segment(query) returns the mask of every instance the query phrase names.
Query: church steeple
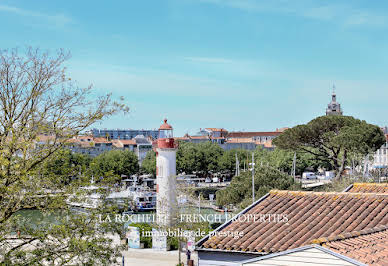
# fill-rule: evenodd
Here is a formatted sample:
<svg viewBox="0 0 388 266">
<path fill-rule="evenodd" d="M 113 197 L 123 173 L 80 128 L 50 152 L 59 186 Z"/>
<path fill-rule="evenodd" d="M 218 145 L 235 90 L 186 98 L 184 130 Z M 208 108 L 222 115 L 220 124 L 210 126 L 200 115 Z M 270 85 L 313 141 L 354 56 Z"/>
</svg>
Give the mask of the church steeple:
<svg viewBox="0 0 388 266">
<path fill-rule="evenodd" d="M 333 85 L 332 99 L 328 106 L 326 110 L 326 115 L 342 115 L 342 111 L 341 107 L 339 103 L 337 103 L 336 99 L 335 86 Z"/>
<path fill-rule="evenodd" d="M 335 85 L 333 85 L 332 99 L 332 103 L 333 101 L 335 104 L 336 100 Z"/>
</svg>

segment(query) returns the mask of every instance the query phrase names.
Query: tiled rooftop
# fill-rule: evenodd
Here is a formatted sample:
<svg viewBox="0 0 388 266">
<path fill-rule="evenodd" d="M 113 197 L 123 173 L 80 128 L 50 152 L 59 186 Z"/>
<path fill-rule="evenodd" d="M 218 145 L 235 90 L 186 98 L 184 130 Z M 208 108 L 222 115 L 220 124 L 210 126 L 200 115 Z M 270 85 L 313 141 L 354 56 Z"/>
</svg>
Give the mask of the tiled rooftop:
<svg viewBox="0 0 388 266">
<path fill-rule="evenodd" d="M 206 238 L 199 242 L 198 248 L 214 249 L 215 250 L 268 253 L 276 252 L 303 246 L 310 243 L 313 239 L 336 236 L 346 232 L 358 231 L 382 225 L 388 225 L 388 194 L 336 192 L 305 192 L 272 190 L 268 195 L 246 209 L 241 213 L 247 217 L 255 215 L 274 214 L 286 215 L 289 222 L 276 222 L 244 221 L 244 219 L 229 222 L 218 230 L 222 232 L 243 232 L 243 236 L 237 239 L 230 235 L 215 235 L 210 238 Z"/>
<path fill-rule="evenodd" d="M 230 143 L 255 143 L 254 139 L 253 141 L 252 138 L 228 138 L 227 142 Z"/>
<path fill-rule="evenodd" d="M 206 128 L 204 129 L 216 132 L 227 132 L 227 130 L 223 128 Z"/>
<path fill-rule="evenodd" d="M 193 139 L 210 139 L 210 137 L 208 136 L 191 136 L 188 138 Z"/>
<path fill-rule="evenodd" d="M 185 136 L 183 137 L 174 137 L 175 140 L 189 140 L 189 136 Z"/>
<path fill-rule="evenodd" d="M 354 259 L 369 265 L 388 265 L 388 225 L 382 225 L 374 228 L 351 232 L 352 233 L 347 233 L 330 238 L 322 238 L 311 241 L 314 243 L 322 245 L 323 247 L 331 249 L 333 251 Z"/>
<path fill-rule="evenodd" d="M 124 145 L 136 145 L 136 141 L 133 139 L 129 140 L 119 140 L 119 142 L 120 142 Z"/>
<path fill-rule="evenodd" d="M 106 139 L 107 138 L 100 137 L 96 137 L 92 139 L 94 140 L 93 141 L 96 143 L 110 143 L 112 142 Z"/>
<path fill-rule="evenodd" d="M 46 135 L 40 134 L 39 136 L 38 134 L 37 140 L 41 142 L 47 142 L 51 141 L 55 139 L 55 136 L 53 135 Z"/>
<path fill-rule="evenodd" d="M 133 140 L 125 140 L 115 139 L 111 141 L 113 145 L 114 146 L 118 148 L 123 148 L 125 144 L 126 145 L 136 145 L 136 141 L 132 139 Z"/>
<path fill-rule="evenodd" d="M 278 132 L 274 131 L 276 132 L 229 132 L 228 134 L 228 138 L 243 138 L 263 136 L 277 136 L 281 134 L 283 132 Z"/>
<path fill-rule="evenodd" d="M 355 183 L 346 191 L 349 192 L 353 192 L 358 193 L 356 192 L 365 193 L 388 193 L 388 183 Z"/>
</svg>

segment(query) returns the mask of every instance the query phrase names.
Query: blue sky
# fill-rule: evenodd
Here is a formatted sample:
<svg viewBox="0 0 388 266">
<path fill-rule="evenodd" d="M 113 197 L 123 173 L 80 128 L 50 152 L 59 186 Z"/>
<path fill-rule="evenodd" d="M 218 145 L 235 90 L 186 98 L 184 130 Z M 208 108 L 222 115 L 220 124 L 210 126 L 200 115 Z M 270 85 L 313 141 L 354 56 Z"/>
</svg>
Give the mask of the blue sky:
<svg viewBox="0 0 388 266">
<path fill-rule="evenodd" d="M 326 106 L 330 100 L 331 88 L 335 83 L 338 99 L 345 113 L 378 125 L 388 125 L 388 3 L 384 1 L 320 1 L 298 0 L 261 1 L 257 0 L 188 0 L 144 1 L 10 1 L 0 0 L 0 48 L 24 47 L 29 45 L 52 50 L 63 47 L 71 52 L 72 57 L 68 62 L 69 73 L 82 87 L 92 83 L 96 93 L 113 92 L 115 97 L 123 96 L 131 109 L 130 115 L 113 117 L 95 126 L 102 128 L 157 128 L 166 116 L 171 123 L 177 135 L 196 132 L 203 127 L 223 127 L 229 130 L 252 130 L 270 131 L 280 127 L 291 126 L 307 122 L 317 116 L 324 114 Z"/>
</svg>

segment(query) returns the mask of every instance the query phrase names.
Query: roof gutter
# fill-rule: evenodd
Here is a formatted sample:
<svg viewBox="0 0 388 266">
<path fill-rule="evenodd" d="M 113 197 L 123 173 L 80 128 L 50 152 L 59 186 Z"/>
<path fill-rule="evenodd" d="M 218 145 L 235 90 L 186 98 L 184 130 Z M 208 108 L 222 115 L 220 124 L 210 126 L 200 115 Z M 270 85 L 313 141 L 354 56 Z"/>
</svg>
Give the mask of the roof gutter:
<svg viewBox="0 0 388 266">
<path fill-rule="evenodd" d="M 270 253 L 262 252 L 255 252 L 247 251 L 229 250 L 214 249 L 208 248 L 196 248 L 195 251 L 213 252 L 228 253 L 233 253 L 246 254 L 260 255 L 262 256 L 267 255 Z"/>
<path fill-rule="evenodd" d="M 343 192 L 347 192 L 350 191 L 350 190 L 353 186 L 353 184 L 350 185 L 346 188 L 345 189 Z"/>
<path fill-rule="evenodd" d="M 260 257 L 251 259 L 244 261 L 242 261 L 240 265 L 243 265 L 260 261 L 264 261 L 268 259 L 285 255 L 297 252 L 302 251 L 313 248 L 315 248 L 321 251 L 334 256 L 348 262 L 358 266 L 366 266 L 366 264 L 364 264 L 354 259 L 348 257 L 339 253 L 333 251 L 327 248 L 320 246 L 321 245 L 311 244 L 313 245 L 309 245 L 283 251 L 275 253 L 273 253 Z"/>
</svg>

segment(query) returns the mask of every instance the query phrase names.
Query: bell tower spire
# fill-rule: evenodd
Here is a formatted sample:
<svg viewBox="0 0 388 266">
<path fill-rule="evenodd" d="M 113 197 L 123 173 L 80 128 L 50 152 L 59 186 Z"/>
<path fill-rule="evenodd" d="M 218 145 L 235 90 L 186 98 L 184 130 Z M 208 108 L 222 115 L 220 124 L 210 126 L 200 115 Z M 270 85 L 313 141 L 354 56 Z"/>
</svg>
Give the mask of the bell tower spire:
<svg viewBox="0 0 388 266">
<path fill-rule="evenodd" d="M 332 99 L 328 106 L 326 110 L 326 115 L 342 115 L 343 113 L 341 107 L 339 103 L 337 103 L 336 96 L 336 91 L 335 93 L 336 88 L 335 85 L 333 85 L 332 90 Z"/>
<path fill-rule="evenodd" d="M 333 83 L 332 92 L 332 102 L 336 102 L 336 94 L 335 90 L 336 88 L 334 84 Z"/>
</svg>

